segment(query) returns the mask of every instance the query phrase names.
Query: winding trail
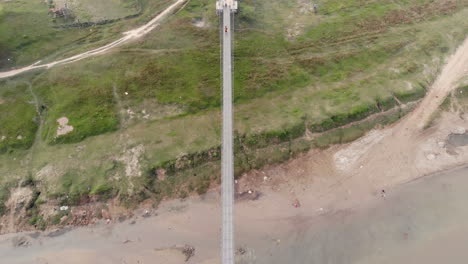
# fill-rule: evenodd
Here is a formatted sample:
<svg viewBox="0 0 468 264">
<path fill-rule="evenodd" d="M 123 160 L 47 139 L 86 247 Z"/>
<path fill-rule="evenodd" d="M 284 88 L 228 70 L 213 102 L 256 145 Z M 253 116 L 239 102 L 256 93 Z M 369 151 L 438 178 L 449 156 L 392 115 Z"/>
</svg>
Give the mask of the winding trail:
<svg viewBox="0 0 468 264">
<path fill-rule="evenodd" d="M 123 33 L 123 37 L 108 44 L 104 46 L 88 51 L 75 55 L 71 57 L 59 60 L 45 64 L 40 64 L 41 60 L 31 65 L 22 68 L 4 72 L 0 72 L 0 79 L 12 77 L 32 70 L 39 69 L 48 69 L 55 66 L 60 65 L 67 64 L 79 61 L 87 58 L 96 56 L 101 55 L 110 50 L 116 47 L 142 37 L 149 33 L 155 28 L 160 25 L 159 22 L 179 6 L 187 0 L 178 0 L 166 9 L 147 23 L 140 27 Z"/>
</svg>

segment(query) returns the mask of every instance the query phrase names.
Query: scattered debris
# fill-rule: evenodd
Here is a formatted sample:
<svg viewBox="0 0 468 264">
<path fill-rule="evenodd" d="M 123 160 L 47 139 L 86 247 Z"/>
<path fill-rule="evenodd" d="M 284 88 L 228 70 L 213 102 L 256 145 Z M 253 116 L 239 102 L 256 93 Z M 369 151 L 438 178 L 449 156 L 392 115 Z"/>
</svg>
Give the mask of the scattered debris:
<svg viewBox="0 0 468 264">
<path fill-rule="evenodd" d="M 94 223 L 92 220 L 92 213 L 85 210 L 78 210 L 74 212 L 72 212 L 72 216 L 70 224 L 74 226 L 86 226 L 92 223 Z"/>
<path fill-rule="evenodd" d="M 13 247 L 25 247 L 29 246 L 30 242 L 29 241 L 26 237 L 22 236 L 18 237 L 16 237 L 12 239 L 13 245 Z"/>
<path fill-rule="evenodd" d="M 179 250 L 184 254 L 186 258 L 185 261 L 186 262 L 192 257 L 195 255 L 195 248 L 192 246 L 185 244 L 187 245 L 177 245 L 173 247 L 178 250 Z"/>
<path fill-rule="evenodd" d="M 236 255 L 243 255 L 247 252 L 246 251 L 243 247 L 239 247 L 236 251 Z"/>
<path fill-rule="evenodd" d="M 381 191 L 381 195 L 383 199 L 384 198 L 386 197 L 386 192 L 383 188 Z"/>
<path fill-rule="evenodd" d="M 404 232 L 403 235 L 404 239 L 407 240 L 408 240 L 409 236 L 410 235 L 406 232 Z"/>
<path fill-rule="evenodd" d="M 295 199 L 292 205 L 296 208 L 299 208 L 301 205 L 298 199 Z"/>
</svg>

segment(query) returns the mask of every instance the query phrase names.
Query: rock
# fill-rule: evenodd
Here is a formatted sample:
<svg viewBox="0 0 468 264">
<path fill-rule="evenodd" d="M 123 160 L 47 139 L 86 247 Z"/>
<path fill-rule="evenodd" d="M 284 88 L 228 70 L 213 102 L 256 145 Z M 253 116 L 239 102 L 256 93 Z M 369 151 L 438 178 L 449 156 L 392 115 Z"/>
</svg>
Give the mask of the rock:
<svg viewBox="0 0 468 264">
<path fill-rule="evenodd" d="M 466 129 L 462 127 L 459 127 L 453 130 L 454 135 L 455 134 L 462 134 L 466 133 Z"/>
<path fill-rule="evenodd" d="M 146 209 L 143 214 L 142 216 L 145 217 L 149 217 L 151 215 L 149 210 Z"/>
<path fill-rule="evenodd" d="M 235 198 L 239 200 L 253 200 L 251 201 L 257 200 L 260 198 L 261 194 L 260 192 L 252 190 L 250 190 L 248 191 L 236 193 L 236 197 Z"/>
<path fill-rule="evenodd" d="M 160 168 L 156 170 L 156 175 L 158 180 L 163 181 L 165 180 L 166 176 L 166 170 L 162 168 Z"/>
<path fill-rule="evenodd" d="M 104 209 L 101 210 L 101 214 L 103 218 L 103 219 L 108 220 L 112 219 L 111 218 L 111 216 L 108 210 Z"/>
</svg>

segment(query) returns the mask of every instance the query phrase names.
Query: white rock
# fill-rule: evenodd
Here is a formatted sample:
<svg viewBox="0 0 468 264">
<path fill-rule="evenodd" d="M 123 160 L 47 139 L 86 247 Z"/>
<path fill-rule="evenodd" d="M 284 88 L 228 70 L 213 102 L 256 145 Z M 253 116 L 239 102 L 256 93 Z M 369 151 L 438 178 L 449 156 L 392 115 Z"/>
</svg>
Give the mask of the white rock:
<svg viewBox="0 0 468 264">
<path fill-rule="evenodd" d="M 458 134 L 462 134 L 466 133 L 466 129 L 462 127 L 459 127 L 455 129 L 454 128 L 453 133 Z"/>
</svg>

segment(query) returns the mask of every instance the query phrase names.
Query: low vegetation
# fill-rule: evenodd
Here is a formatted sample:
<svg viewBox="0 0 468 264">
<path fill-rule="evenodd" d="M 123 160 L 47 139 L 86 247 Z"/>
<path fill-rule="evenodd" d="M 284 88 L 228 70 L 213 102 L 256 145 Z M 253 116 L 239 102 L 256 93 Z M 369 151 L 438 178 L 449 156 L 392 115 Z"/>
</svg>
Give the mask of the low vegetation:
<svg viewBox="0 0 468 264">
<path fill-rule="evenodd" d="M 0 89 L 0 153 L 12 151 L 15 149 L 27 149 L 32 146 L 38 126 L 38 119 L 35 104 L 34 106 L 33 98 L 30 92 L 28 83 L 4 82 L 1 83 L 2 89 Z"/>
</svg>

